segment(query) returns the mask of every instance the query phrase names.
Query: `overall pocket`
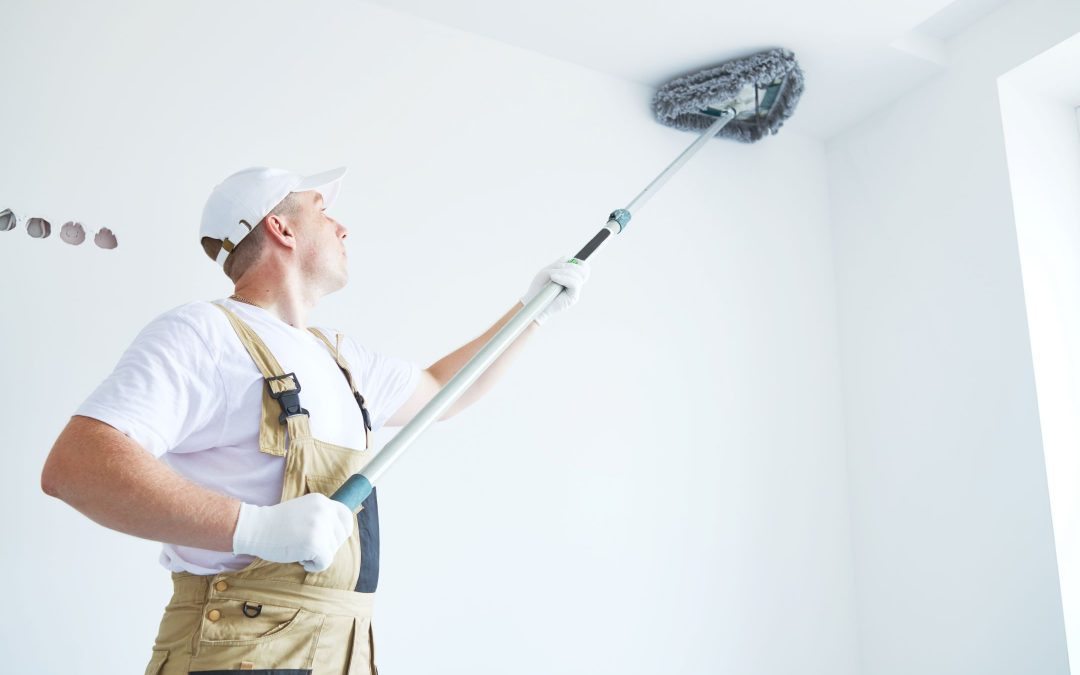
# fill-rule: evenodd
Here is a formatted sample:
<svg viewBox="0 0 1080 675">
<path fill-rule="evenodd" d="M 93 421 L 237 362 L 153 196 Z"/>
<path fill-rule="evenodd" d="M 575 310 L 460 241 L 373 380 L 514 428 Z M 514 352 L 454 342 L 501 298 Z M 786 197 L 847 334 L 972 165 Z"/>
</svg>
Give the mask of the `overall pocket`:
<svg viewBox="0 0 1080 675">
<path fill-rule="evenodd" d="M 305 487 L 305 494 L 316 492 L 323 494 L 329 497 L 346 481 L 349 476 L 338 477 L 334 476 L 307 475 L 304 477 Z"/>
<path fill-rule="evenodd" d="M 152 650 L 152 657 L 145 671 L 145 675 L 159 675 L 168 657 L 168 650 Z"/>
<path fill-rule="evenodd" d="M 310 672 L 326 615 L 295 608 L 223 599 L 206 604 L 201 634 L 189 666 L 189 673 L 201 673 L 227 670 L 280 671 Z"/>
</svg>

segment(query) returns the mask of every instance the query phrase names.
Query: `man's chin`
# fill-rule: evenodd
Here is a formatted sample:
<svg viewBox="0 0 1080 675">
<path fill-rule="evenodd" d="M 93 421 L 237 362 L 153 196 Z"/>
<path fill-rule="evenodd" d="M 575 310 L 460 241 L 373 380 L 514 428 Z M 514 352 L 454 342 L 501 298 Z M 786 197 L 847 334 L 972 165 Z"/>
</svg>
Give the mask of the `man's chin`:
<svg viewBox="0 0 1080 675">
<path fill-rule="evenodd" d="M 348 280 L 347 275 L 337 278 L 334 283 L 327 285 L 322 297 L 332 294 L 341 290 L 347 285 Z"/>
</svg>

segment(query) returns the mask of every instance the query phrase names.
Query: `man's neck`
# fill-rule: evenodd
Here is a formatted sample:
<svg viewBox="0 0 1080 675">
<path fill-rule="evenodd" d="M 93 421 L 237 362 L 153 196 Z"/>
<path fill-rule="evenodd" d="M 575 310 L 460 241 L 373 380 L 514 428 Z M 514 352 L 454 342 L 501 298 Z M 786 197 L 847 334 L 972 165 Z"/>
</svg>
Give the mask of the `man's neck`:
<svg viewBox="0 0 1080 675">
<path fill-rule="evenodd" d="M 306 330 L 308 314 L 318 298 L 309 292 L 305 293 L 288 284 L 272 283 L 265 279 L 248 279 L 245 275 L 236 286 L 234 294 L 268 311 L 284 322 L 300 330 Z"/>
</svg>

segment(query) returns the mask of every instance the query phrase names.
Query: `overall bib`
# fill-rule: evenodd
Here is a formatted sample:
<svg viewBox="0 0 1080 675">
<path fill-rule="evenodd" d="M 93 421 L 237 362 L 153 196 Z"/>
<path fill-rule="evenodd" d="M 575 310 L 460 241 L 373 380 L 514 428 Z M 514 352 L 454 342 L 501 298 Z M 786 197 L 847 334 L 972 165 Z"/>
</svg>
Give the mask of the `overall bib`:
<svg viewBox="0 0 1080 675">
<path fill-rule="evenodd" d="M 371 617 L 378 574 L 378 523 L 377 504 L 374 491 L 358 510 L 352 533 L 326 570 L 309 574 L 299 563 L 275 563 L 256 558 L 244 569 L 203 576 L 184 572 L 172 573 L 174 591 L 161 622 L 146 675 L 181 675 L 242 670 L 271 675 L 376 675 Z M 360 450 L 327 443 L 311 436 L 308 412 L 300 406 L 298 377 L 286 373 L 255 331 L 227 307 L 213 303 L 223 311 L 268 384 L 263 393 L 259 443 L 261 452 L 284 457 L 285 463 L 281 502 L 315 492 L 331 495 L 349 476 L 360 471 L 372 458 L 370 419 L 347 363 L 340 355 L 340 334 L 336 347 L 316 328 L 308 329 L 329 347 L 348 382 L 365 418 L 365 448 Z"/>
</svg>

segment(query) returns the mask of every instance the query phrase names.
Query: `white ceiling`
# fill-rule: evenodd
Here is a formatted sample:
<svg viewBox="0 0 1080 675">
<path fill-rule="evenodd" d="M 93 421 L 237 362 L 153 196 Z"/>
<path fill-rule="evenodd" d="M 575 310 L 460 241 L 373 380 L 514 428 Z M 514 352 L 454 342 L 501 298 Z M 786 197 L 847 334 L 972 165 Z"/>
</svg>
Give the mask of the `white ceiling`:
<svg viewBox="0 0 1080 675">
<path fill-rule="evenodd" d="M 943 68 L 944 42 L 1007 0 L 771 0 L 767 2 L 712 0 L 547 0 L 543 2 L 492 0 L 377 0 L 377 4 L 656 88 L 673 77 L 764 48 L 782 46 L 794 51 L 806 76 L 806 93 L 787 128 L 826 139 L 917 85 Z"/>
</svg>

